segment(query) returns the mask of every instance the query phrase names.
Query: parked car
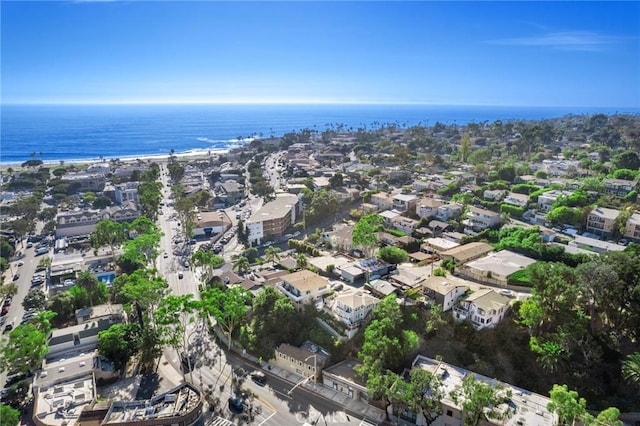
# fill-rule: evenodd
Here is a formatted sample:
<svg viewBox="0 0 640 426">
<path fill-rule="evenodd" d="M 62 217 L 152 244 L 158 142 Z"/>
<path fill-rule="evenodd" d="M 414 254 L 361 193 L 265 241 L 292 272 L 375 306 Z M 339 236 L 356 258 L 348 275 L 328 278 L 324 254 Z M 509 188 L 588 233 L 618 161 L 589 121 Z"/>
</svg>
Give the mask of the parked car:
<svg viewBox="0 0 640 426">
<path fill-rule="evenodd" d="M 179 272 L 178 274 L 178 278 L 181 279 L 183 279 L 183 272 Z"/>
<path fill-rule="evenodd" d="M 266 384 L 267 377 L 266 376 L 263 372 L 259 371 L 254 371 L 251 375 L 251 379 L 256 383 L 262 386 Z"/>
<path fill-rule="evenodd" d="M 18 274 L 17 272 L 13 277 L 13 281 L 15 281 L 19 280 L 20 276 L 19 272 Z"/>
</svg>

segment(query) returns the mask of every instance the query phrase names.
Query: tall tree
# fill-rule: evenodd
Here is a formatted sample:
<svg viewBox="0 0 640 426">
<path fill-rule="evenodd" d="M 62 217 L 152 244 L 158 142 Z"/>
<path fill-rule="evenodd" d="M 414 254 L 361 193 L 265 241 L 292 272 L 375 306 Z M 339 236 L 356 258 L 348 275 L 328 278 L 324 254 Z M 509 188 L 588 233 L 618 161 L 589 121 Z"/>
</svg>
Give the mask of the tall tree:
<svg viewBox="0 0 640 426">
<path fill-rule="evenodd" d="M 20 410 L 19 410 L 7 405 L 0 404 L 0 423 L 4 426 L 17 426 L 20 422 L 20 418 L 21 414 Z"/>
<path fill-rule="evenodd" d="M 127 324 L 114 324 L 106 330 L 99 332 L 98 337 L 98 350 L 99 354 L 114 362 L 116 368 L 119 369 L 123 368 L 131 357 L 139 350 L 140 344 L 140 330 L 138 324 L 132 323 Z"/>
<path fill-rule="evenodd" d="M 94 294 L 98 287 L 99 282 L 90 272 L 85 270 L 81 272 L 78 276 L 77 285 L 85 289 L 87 293 L 89 299 L 89 303 L 92 308 L 93 306 L 93 300 Z"/>
<path fill-rule="evenodd" d="M 557 414 L 560 425 L 574 425 L 576 421 L 582 420 L 586 413 L 586 401 L 584 398 L 580 398 L 576 391 L 569 391 L 567 385 L 562 385 L 562 386 L 555 384 L 550 392 L 550 397 L 551 401 L 547 405 L 548 410 Z"/>
<path fill-rule="evenodd" d="M 220 256 L 215 254 L 208 250 L 197 250 L 191 257 L 191 261 L 194 267 L 199 267 L 203 269 L 203 273 L 201 279 L 205 285 L 208 283 L 212 276 L 214 270 L 221 267 L 225 263 L 224 258 Z"/>
<path fill-rule="evenodd" d="M 272 262 L 272 266 L 275 266 L 275 262 L 280 260 L 280 258 L 279 254 L 282 250 L 278 247 L 274 246 L 269 246 L 265 251 L 264 253 L 265 261 L 270 262 Z"/>
<path fill-rule="evenodd" d="M 98 248 L 105 245 L 109 247 L 113 259 L 115 259 L 115 248 L 124 242 L 127 238 L 123 225 L 120 223 L 109 220 L 102 220 L 97 223 L 95 231 L 90 236 L 94 248 Z"/>
<path fill-rule="evenodd" d="M 370 257 L 373 253 L 373 251 L 378 242 L 377 233 L 382 227 L 383 223 L 383 219 L 377 214 L 371 214 L 362 217 L 356 224 L 354 227 L 352 235 L 352 240 L 354 245 L 362 248 L 367 257 Z"/>
<path fill-rule="evenodd" d="M 245 320 L 248 309 L 246 304 L 250 297 L 247 291 L 239 286 L 233 286 L 224 291 L 218 288 L 210 288 L 204 291 L 201 295 L 203 308 L 207 314 L 213 316 L 220 327 L 227 334 L 228 342 L 228 349 L 231 349 L 232 336 L 237 327 Z"/>
<path fill-rule="evenodd" d="M 460 152 L 462 161 L 466 163 L 468 161 L 470 152 L 471 144 L 471 142 L 469 134 L 465 133 L 462 138 L 460 144 Z"/>
<path fill-rule="evenodd" d="M 248 260 L 245 256 L 238 256 L 235 260 L 233 264 L 232 269 L 242 275 L 243 274 L 250 269 L 251 266 Z"/>
</svg>

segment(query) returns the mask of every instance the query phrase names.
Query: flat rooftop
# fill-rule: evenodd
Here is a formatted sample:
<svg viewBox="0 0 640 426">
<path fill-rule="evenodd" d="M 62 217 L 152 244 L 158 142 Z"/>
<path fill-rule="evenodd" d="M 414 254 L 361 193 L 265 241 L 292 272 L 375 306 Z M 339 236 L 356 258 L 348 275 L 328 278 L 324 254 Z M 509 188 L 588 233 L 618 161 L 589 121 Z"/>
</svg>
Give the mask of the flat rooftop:
<svg viewBox="0 0 640 426">
<path fill-rule="evenodd" d="M 64 425 L 69 426 L 75 425 L 78 421 L 80 414 L 85 407 L 92 403 L 96 396 L 95 386 L 92 373 L 80 378 L 56 384 L 45 385 L 39 387 L 35 401 L 34 408 L 34 416 L 43 423 L 49 425 L 60 426 Z"/>
</svg>

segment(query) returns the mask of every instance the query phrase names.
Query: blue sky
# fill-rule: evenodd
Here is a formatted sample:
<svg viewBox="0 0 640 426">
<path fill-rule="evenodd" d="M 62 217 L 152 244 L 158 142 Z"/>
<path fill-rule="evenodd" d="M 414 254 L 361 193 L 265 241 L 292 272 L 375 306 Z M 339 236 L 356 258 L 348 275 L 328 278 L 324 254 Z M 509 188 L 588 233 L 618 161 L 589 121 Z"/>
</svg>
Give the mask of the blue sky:
<svg viewBox="0 0 640 426">
<path fill-rule="evenodd" d="M 111 1 L 35 2 L 1 1 L 1 62 L 3 103 L 163 103 L 186 102 L 335 102 L 604 107 L 640 107 L 640 4 L 636 2 L 305 2 L 139 2 Z"/>
</svg>

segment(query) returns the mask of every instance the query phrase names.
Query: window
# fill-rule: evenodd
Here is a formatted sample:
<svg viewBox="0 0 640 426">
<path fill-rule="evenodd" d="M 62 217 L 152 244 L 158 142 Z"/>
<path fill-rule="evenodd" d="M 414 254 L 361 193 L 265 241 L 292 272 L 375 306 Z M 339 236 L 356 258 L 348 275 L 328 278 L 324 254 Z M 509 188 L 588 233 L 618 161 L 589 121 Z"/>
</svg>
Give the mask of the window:
<svg viewBox="0 0 640 426">
<path fill-rule="evenodd" d="M 452 417 L 453 415 L 453 414 L 452 410 L 447 410 L 446 413 L 447 416 Z"/>
</svg>

